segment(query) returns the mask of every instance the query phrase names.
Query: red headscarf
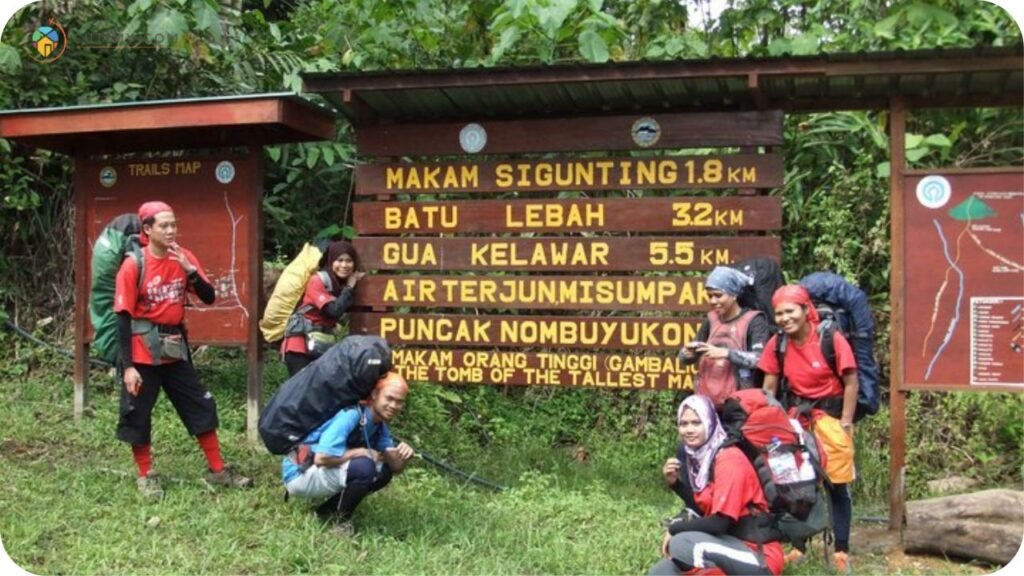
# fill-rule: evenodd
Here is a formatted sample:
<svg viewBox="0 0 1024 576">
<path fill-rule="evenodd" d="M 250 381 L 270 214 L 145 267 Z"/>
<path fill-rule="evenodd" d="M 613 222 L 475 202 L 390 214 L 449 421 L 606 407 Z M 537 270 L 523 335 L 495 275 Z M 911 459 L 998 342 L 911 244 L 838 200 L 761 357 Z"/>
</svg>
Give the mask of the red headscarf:
<svg viewBox="0 0 1024 576">
<path fill-rule="evenodd" d="M 774 309 L 783 303 L 790 303 L 802 306 L 807 309 L 807 317 L 809 322 L 814 325 L 820 324 L 820 318 L 808 292 L 804 286 L 791 284 L 792 285 L 785 285 L 776 290 L 773 295 L 771 303 Z"/>
<path fill-rule="evenodd" d="M 141 221 L 143 222 L 161 212 L 173 212 L 173 209 L 166 203 L 159 201 L 150 201 L 141 205 L 138 210 L 138 215 Z M 140 241 L 142 245 L 148 245 L 148 236 L 144 231 L 140 235 Z"/>
</svg>

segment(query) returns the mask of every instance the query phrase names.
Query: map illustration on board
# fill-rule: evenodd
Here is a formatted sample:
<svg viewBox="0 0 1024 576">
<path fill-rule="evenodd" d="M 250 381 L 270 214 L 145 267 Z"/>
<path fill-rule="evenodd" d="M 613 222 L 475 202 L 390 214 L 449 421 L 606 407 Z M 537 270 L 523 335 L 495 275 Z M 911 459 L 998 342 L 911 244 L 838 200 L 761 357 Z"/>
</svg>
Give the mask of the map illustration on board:
<svg viewBox="0 0 1024 576">
<path fill-rule="evenodd" d="M 1024 349 L 1022 319 L 1024 308 L 1024 177 L 1020 171 L 968 173 L 906 177 L 904 363 L 905 383 L 915 385 L 958 386 L 1024 386 Z"/>
</svg>

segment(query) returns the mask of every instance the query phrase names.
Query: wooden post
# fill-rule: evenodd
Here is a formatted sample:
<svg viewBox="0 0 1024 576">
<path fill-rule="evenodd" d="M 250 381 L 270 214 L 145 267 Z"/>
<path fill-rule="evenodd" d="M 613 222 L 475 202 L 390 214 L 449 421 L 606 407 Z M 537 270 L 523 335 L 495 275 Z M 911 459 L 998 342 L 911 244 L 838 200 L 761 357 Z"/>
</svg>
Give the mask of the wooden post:
<svg viewBox="0 0 1024 576">
<path fill-rule="evenodd" d="M 90 348 L 86 340 L 89 317 L 88 303 L 89 299 L 89 283 L 90 269 L 88 260 L 87 215 L 87 190 L 78 177 L 74 181 L 73 193 L 75 238 L 74 243 L 74 267 L 75 289 L 73 385 L 74 389 L 73 412 L 76 421 L 80 420 L 88 403 L 89 358 Z M 80 166 L 80 159 L 75 158 L 75 175 L 84 173 Z"/>
<path fill-rule="evenodd" d="M 263 374 L 263 344 L 258 326 L 261 309 L 261 295 L 263 283 L 262 247 L 263 215 L 262 211 L 263 179 L 263 164 L 262 147 L 256 146 L 249 149 L 249 159 L 257 175 L 253 182 L 255 183 L 247 196 L 249 200 L 248 212 L 250 217 L 247 223 L 250 255 L 247 273 L 248 287 L 248 297 L 247 377 L 246 428 L 248 442 L 258 443 L 258 422 L 260 413 L 261 389 Z"/>
<path fill-rule="evenodd" d="M 903 98 L 895 97 L 890 100 L 889 130 L 890 134 L 890 160 L 891 256 L 890 289 L 891 314 L 890 321 L 890 439 L 891 450 L 890 461 L 890 502 L 889 527 L 891 531 L 901 530 L 904 519 L 905 496 L 904 491 L 906 432 L 906 416 L 905 409 L 906 393 L 903 389 L 904 265 L 904 206 L 903 183 L 905 167 L 905 135 L 906 113 Z"/>
</svg>

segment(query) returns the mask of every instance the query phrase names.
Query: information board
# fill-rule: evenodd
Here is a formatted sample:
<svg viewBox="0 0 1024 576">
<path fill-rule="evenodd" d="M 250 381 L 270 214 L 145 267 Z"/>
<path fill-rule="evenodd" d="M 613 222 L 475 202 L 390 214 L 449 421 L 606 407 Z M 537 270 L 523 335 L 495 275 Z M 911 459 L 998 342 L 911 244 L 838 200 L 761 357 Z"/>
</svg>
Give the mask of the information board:
<svg viewBox="0 0 1024 576">
<path fill-rule="evenodd" d="M 771 148 L 782 141 L 781 112 L 761 112 L 503 121 L 425 126 L 382 126 L 356 135 L 361 155 L 386 156 L 357 168 L 353 221 L 361 266 L 371 273 L 358 284 L 349 321 L 350 333 L 381 335 L 393 347 L 395 368 L 408 379 L 448 383 L 685 390 L 693 388 L 694 366 L 682 366 L 676 356 L 682 345 L 693 340 L 710 303 L 703 284 L 709 270 L 755 256 L 780 257 L 781 240 L 771 233 L 782 228 L 781 200 L 764 192 L 783 183 L 783 157 Z M 407 160 L 421 153 L 461 158 Z M 708 154 L 694 154 L 694 148 L 707 148 Z M 638 152 L 613 156 L 618 149 Z"/>
<path fill-rule="evenodd" d="M 992 387 L 1024 388 L 1024 232 L 1024 169 L 1011 169 L 978 173 L 940 173 L 905 177 L 905 248 L 904 381 L 907 388 Z"/>
<path fill-rule="evenodd" d="M 248 258 L 250 241 L 247 223 L 251 191 L 259 188 L 260 174 L 256 158 L 252 155 L 241 157 L 198 157 L 186 156 L 123 161 L 89 161 L 76 164 L 76 186 L 95 191 L 86 198 L 88 250 L 90 261 L 94 242 L 105 225 L 116 216 L 125 213 L 136 213 L 139 206 L 146 201 L 161 200 L 174 207 L 179 226 L 178 242 L 193 252 L 201 263 L 216 292 L 216 301 L 208 307 L 192 295 L 186 317 L 190 340 L 194 344 L 246 344 L 248 336 Z"/>
</svg>

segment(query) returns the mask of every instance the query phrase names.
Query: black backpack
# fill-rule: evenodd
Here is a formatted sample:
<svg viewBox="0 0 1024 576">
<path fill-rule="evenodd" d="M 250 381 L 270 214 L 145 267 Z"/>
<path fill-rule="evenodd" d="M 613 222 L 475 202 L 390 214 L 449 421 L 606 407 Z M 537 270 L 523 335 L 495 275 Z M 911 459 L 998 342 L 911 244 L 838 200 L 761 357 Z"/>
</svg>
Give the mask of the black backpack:
<svg viewBox="0 0 1024 576">
<path fill-rule="evenodd" d="M 378 336 L 353 335 L 347 337 L 327 350 L 324 354 L 283 383 L 262 411 L 258 428 L 261 439 L 272 454 L 286 454 L 296 447 L 307 434 L 335 415 L 340 409 L 352 406 L 370 395 L 376 383 L 392 366 L 391 352 L 386 342 Z"/>
<path fill-rule="evenodd" d="M 754 257 L 732 264 L 731 267 L 751 277 L 753 281 L 753 285 L 748 285 L 737 297 L 738 304 L 743 308 L 761 311 L 772 326 L 775 326 L 773 309 L 771 303 L 772 298 L 776 290 L 784 284 L 783 276 L 778 261 L 769 257 Z"/>
</svg>

